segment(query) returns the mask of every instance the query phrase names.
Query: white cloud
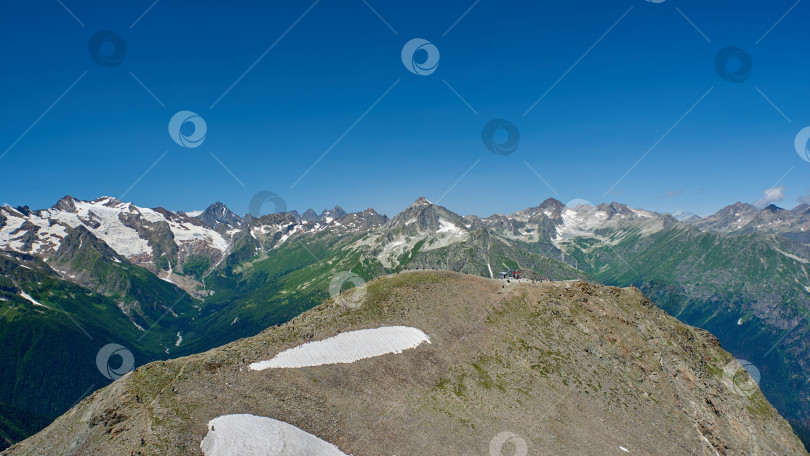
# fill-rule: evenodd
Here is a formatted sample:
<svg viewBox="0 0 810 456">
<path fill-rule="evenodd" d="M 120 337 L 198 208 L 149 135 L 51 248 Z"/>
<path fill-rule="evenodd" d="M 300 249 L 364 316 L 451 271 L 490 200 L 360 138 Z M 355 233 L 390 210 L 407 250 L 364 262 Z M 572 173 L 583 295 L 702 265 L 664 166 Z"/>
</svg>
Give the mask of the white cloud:
<svg viewBox="0 0 810 456">
<path fill-rule="evenodd" d="M 695 213 L 689 211 L 679 210 L 671 214 L 673 217 L 680 221 L 682 221 L 696 215 Z"/>
<path fill-rule="evenodd" d="M 758 201 L 754 203 L 754 206 L 761 208 L 773 203 L 777 203 L 783 200 L 785 196 L 783 192 L 785 189 L 784 185 L 778 187 L 770 188 L 763 191 L 762 196 Z"/>
<path fill-rule="evenodd" d="M 800 203 L 806 204 L 810 204 L 810 194 L 806 195 L 798 196 L 797 201 Z"/>
</svg>

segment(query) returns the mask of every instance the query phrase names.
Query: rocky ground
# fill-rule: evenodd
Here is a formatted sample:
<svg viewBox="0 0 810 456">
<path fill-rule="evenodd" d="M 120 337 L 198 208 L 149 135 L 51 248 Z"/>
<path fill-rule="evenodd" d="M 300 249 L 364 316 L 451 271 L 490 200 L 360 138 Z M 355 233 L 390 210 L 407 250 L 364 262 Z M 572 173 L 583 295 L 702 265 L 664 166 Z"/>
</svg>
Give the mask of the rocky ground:
<svg viewBox="0 0 810 456">
<path fill-rule="evenodd" d="M 807 454 L 801 443 L 747 375 L 711 334 L 682 324 L 659 309 L 634 288 L 603 287 L 581 282 L 500 281 L 448 272 L 412 272 L 380 278 L 367 284 L 365 298 L 359 308 L 329 301 L 282 325 L 202 354 L 146 365 L 89 396 L 43 431 L 2 453 L 9 455 L 201 455 L 200 443 L 208 431 L 208 421 L 221 415 L 247 413 L 282 420 L 336 445 L 346 454 L 547 455 L 764 455 Z M 431 342 L 409 350 L 350 363 L 290 369 L 249 370 L 249 365 L 309 340 L 321 340 L 345 331 L 395 325 L 414 327 L 426 332 Z"/>
</svg>

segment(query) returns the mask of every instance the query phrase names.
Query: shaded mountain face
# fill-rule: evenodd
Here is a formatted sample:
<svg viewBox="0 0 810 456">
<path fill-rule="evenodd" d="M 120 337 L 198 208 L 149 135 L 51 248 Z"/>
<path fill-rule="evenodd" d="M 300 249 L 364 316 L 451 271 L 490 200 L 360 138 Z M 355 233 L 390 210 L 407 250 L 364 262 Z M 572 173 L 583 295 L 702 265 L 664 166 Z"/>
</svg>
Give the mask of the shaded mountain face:
<svg viewBox="0 0 810 456">
<path fill-rule="evenodd" d="M 314 222 L 318 220 L 318 215 L 314 210 L 310 209 L 306 210 L 301 216 L 301 220 L 307 222 Z"/>
<path fill-rule="evenodd" d="M 348 214 L 340 207 L 336 205 L 333 209 L 324 209 L 320 215 L 317 220 L 324 223 L 328 223 L 334 220 L 340 219 Z"/>
<path fill-rule="evenodd" d="M 52 454 L 59 455 L 122 454 L 132 451 L 166 455 L 202 455 L 201 441 L 230 430 L 210 421 L 229 415 L 246 414 L 279 420 L 336 446 L 344 454 L 488 454 L 511 446 L 526 450 L 521 454 L 759 454 L 806 455 L 800 441 L 758 390 L 746 371 L 707 332 L 684 325 L 657 308 L 637 290 L 597 286 L 582 282 L 511 283 L 505 289 L 498 280 L 446 273 L 406 273 L 374 280 L 362 289 L 366 297 L 351 308 L 331 300 L 285 324 L 205 353 L 144 366 L 85 399 L 43 431 L 6 451 L 4 455 Z M 431 341 L 405 350 L 343 364 L 252 370 L 250 365 L 300 345 L 309 346 L 340 334 L 382 327 L 405 327 L 423 332 Z M 244 435 L 244 439 L 267 437 Z"/>
<path fill-rule="evenodd" d="M 242 219 L 231 211 L 222 202 L 216 202 L 208 207 L 205 211 L 196 217 L 203 224 L 209 228 L 216 230 L 221 228 L 226 229 L 238 228 L 242 224 Z"/>
</svg>

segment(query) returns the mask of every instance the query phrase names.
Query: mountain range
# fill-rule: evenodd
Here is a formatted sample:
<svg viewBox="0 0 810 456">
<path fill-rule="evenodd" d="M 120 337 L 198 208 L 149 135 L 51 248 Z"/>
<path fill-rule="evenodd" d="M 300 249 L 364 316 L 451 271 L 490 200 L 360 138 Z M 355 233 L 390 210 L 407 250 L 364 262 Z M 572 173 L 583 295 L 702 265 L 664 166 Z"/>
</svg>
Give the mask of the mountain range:
<svg viewBox="0 0 810 456">
<path fill-rule="evenodd" d="M 616 203 L 569 207 L 554 199 L 509 215 L 461 216 L 422 197 L 391 219 L 371 209 L 349 214 L 339 207 L 328 210 L 237 216 L 220 202 L 197 214 L 145 208 L 107 197 L 85 202 L 67 195 L 49 209 L 0 207 L 0 314 L 5 320 L 0 337 L 0 368 L 9 373 L 0 392 L 0 434 L 10 443 L 39 429 L 95 388 L 110 382 L 96 368 L 95 353 L 107 343 L 121 344 L 133 353 L 137 364 L 198 353 L 286 322 L 329 297 L 334 277 L 356 277 L 363 281 L 409 269 L 443 269 L 492 278 L 501 272 L 519 270 L 527 277 L 555 280 L 582 279 L 601 284 L 638 287 L 660 307 L 685 323 L 712 331 L 729 352 L 756 365 L 761 375 L 760 386 L 767 399 L 785 416 L 805 443 L 810 442 L 810 347 L 807 342 L 810 281 L 807 270 L 810 259 L 810 206 L 802 205 L 790 210 L 735 203 L 706 218 L 692 217 L 685 220 Z M 15 411 L 6 417 L 3 406 Z"/>
</svg>

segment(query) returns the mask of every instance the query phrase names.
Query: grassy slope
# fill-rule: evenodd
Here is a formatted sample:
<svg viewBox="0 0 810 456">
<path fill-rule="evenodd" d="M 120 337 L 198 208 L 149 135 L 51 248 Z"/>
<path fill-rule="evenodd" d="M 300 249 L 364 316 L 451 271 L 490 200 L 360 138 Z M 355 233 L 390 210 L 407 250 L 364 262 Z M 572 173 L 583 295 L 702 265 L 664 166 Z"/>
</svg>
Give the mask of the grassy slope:
<svg viewBox="0 0 810 456">
<path fill-rule="evenodd" d="M 136 365 L 167 357 L 164 346 L 173 343 L 177 329 L 191 321 L 190 315 L 185 319 L 167 315 L 161 318 L 166 311 L 161 305 L 168 307 L 177 301 L 173 286 L 156 278 L 147 271 L 132 265 L 121 267 L 129 269 L 122 280 L 135 298 L 152 306 L 144 323 L 155 324 L 148 334 L 138 330 L 121 311 L 115 295 L 106 296 L 62 279 L 45 263 L 32 256 L 2 254 L 0 258 L 0 335 L 0 366 L 3 373 L 0 377 L 0 402 L 45 419 L 54 419 L 86 394 L 110 382 L 96 367 L 96 356 L 100 348 L 109 343 L 122 344 L 134 354 Z M 180 301 L 173 311 L 179 312 L 190 310 L 191 299 L 186 296 L 186 302 Z M 36 306 L 19 294 L 23 291 L 48 308 Z M 31 421 L 33 428 L 47 423 Z M 9 419 L 0 408 L 0 418 Z"/>
</svg>

